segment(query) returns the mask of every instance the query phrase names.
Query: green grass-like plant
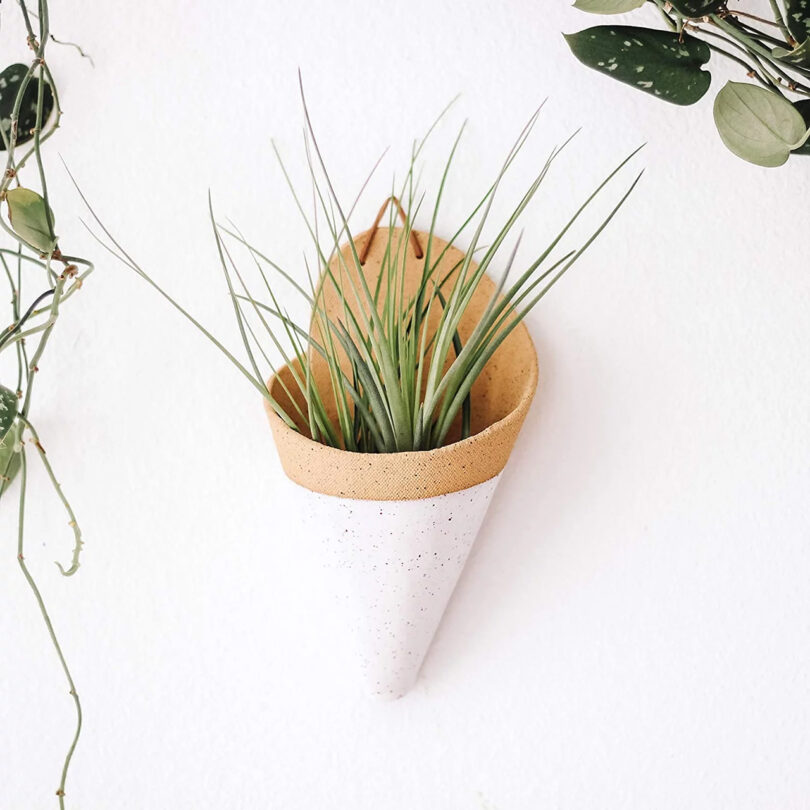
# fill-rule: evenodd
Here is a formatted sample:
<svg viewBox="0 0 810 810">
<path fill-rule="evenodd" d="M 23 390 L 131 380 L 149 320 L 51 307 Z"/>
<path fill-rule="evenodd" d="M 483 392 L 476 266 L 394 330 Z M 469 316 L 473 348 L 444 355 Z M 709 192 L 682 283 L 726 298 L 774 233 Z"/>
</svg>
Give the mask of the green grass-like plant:
<svg viewBox="0 0 810 810">
<path fill-rule="evenodd" d="M 452 143 L 429 215 L 429 231 L 417 293 L 404 295 L 406 247 L 425 202 L 416 173 L 420 154 L 444 112 L 412 150 L 410 163 L 398 193 L 391 187 L 391 198 L 403 200 L 401 228 L 395 229 L 395 206 L 390 209 L 382 269 L 376 283 L 367 282 L 349 224 L 355 205 L 345 209 L 336 194 L 315 136 L 302 90 L 305 126 L 305 151 L 311 182 L 313 213 L 308 213 L 274 144 L 275 154 L 311 238 L 316 259 L 306 262 L 307 281 L 303 283 L 247 241 L 235 226 L 218 223 L 209 199 L 210 217 L 220 263 L 247 358 L 243 364 L 147 274 L 95 217 L 108 240 L 101 243 L 157 290 L 222 350 L 292 430 L 304 426 L 313 440 L 348 451 L 381 453 L 430 450 L 445 445 L 453 422 L 461 412 L 461 439 L 470 435 L 470 398 L 473 384 L 508 335 L 592 244 L 630 195 L 642 174 L 638 174 L 610 211 L 577 249 L 561 250 L 562 239 L 639 150 L 627 157 L 603 180 L 541 252 L 518 270 L 515 266 L 520 237 L 515 240 L 490 302 L 464 344 L 457 329 L 481 280 L 504 250 L 505 244 L 570 138 L 550 153 L 489 245 L 481 241 L 499 186 L 535 127 L 540 111 L 534 113 L 511 148 L 496 178 L 455 231 L 449 243 L 472 231 L 462 260 L 449 272 L 438 272 L 447 249 L 434 253 L 432 244 L 451 170 L 464 127 Z M 299 325 L 282 305 L 275 284 L 281 278 L 308 304 L 309 324 Z M 280 404 L 269 391 L 265 380 L 278 369 L 270 356 L 275 352 L 291 368 L 291 383 L 280 382 L 291 405 Z M 247 249 L 261 282 L 254 290 L 233 255 L 237 245 Z M 318 384 L 311 368 L 316 358 L 328 368 L 329 385 Z M 341 316 L 328 312 L 323 300 L 328 289 L 337 294 Z M 426 328 L 433 312 L 440 312 L 435 330 Z M 340 251 L 345 240 L 349 251 Z"/>
</svg>

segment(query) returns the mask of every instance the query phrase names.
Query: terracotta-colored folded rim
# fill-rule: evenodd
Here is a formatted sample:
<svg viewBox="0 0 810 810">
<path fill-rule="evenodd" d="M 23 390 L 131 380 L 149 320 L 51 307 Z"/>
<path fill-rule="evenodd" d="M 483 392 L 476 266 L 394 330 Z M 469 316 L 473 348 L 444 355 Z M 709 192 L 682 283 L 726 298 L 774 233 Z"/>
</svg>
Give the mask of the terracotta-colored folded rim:
<svg viewBox="0 0 810 810">
<path fill-rule="evenodd" d="M 265 407 L 283 469 L 291 480 L 312 491 L 340 497 L 368 500 L 406 500 L 426 498 L 463 490 L 493 478 L 505 467 L 532 401 L 538 383 L 538 368 L 536 352 L 526 326 L 521 323 L 511 333 L 485 367 L 477 383 L 480 401 L 494 401 L 489 412 L 473 417 L 474 435 L 433 450 L 378 454 L 350 452 L 324 445 L 289 427 L 265 400 Z M 490 278 L 483 278 L 476 293 L 477 301 L 470 307 L 469 318 L 474 322 L 496 287 Z M 268 389 L 277 401 L 286 399 L 279 376 L 291 382 L 290 369 L 286 366 L 268 381 Z M 375 261 L 381 260 L 381 249 L 374 240 L 363 270 L 373 277 Z M 463 254 L 451 247 L 446 260 L 450 266 Z M 506 407 L 509 411 L 491 422 L 488 417 Z M 355 238 L 359 247 L 369 237 L 367 232 Z M 434 243 L 440 248 L 446 245 L 434 237 Z M 417 232 L 425 245 L 428 236 Z"/>
</svg>

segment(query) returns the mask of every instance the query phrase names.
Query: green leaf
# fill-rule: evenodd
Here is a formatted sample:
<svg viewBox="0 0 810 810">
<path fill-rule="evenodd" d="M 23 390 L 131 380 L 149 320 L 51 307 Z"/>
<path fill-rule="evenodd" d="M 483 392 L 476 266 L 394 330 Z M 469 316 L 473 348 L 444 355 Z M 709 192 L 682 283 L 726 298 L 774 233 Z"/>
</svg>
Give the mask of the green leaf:
<svg viewBox="0 0 810 810">
<path fill-rule="evenodd" d="M 582 11 L 597 14 L 605 14 L 605 15 L 626 13 L 634 10 L 644 5 L 647 0 L 576 0 L 573 7 Z"/>
<path fill-rule="evenodd" d="M 786 0 L 786 23 L 791 34 L 797 42 L 801 43 L 810 36 L 810 0 Z"/>
<path fill-rule="evenodd" d="M 805 125 L 810 129 L 810 99 L 804 99 L 793 103 L 795 108 L 799 111 L 803 118 Z M 793 154 L 802 155 L 810 155 L 810 140 L 807 140 L 803 146 L 793 151 Z"/>
<path fill-rule="evenodd" d="M 726 5 L 726 0 L 670 0 L 672 7 L 679 13 L 685 17 L 690 18 L 699 18 L 716 12 Z"/>
<path fill-rule="evenodd" d="M 4 476 L 7 479 L 4 484 L 0 479 L 0 490 L 4 492 L 19 471 L 21 462 L 19 449 L 19 423 L 16 423 L 0 441 L 0 476 Z"/>
<path fill-rule="evenodd" d="M 792 150 L 804 145 L 809 133 L 801 114 L 791 103 L 778 94 L 751 84 L 728 82 L 717 96 L 714 106 L 714 118 L 723 142 L 733 153 L 754 164 L 766 167 L 775 167 L 785 164 Z"/>
<path fill-rule="evenodd" d="M 4 386 L 0 385 L 0 440 L 4 437 L 11 427 L 17 415 L 18 409 L 18 399 L 15 393 Z"/>
<path fill-rule="evenodd" d="M 20 238 L 43 253 L 49 253 L 56 247 L 57 239 L 49 226 L 45 201 L 38 193 L 22 187 L 18 187 L 7 191 L 8 216 L 13 230 Z M 53 215 L 51 211 L 51 222 L 53 222 Z"/>
<path fill-rule="evenodd" d="M 19 443 L 18 428 L 19 422 L 15 422 L 18 410 L 18 400 L 15 393 L 0 384 L 0 492 L 4 491 L 10 482 L 18 472 L 20 465 Z M 2 476 L 9 480 L 3 484 Z"/>
<path fill-rule="evenodd" d="M 688 105 L 697 102 L 707 91 L 711 82 L 711 75 L 700 67 L 710 59 L 710 48 L 703 42 L 686 34 L 682 42 L 677 34 L 637 27 L 608 25 L 594 27 L 565 37 L 574 55 L 585 65 L 654 96 L 678 105 Z"/>
<path fill-rule="evenodd" d="M 11 118 L 21 83 L 28 71 L 28 66 L 18 63 L 6 67 L 0 74 L 0 124 L 6 137 L 9 138 Z M 33 138 L 32 130 L 36 127 L 39 78 L 32 77 L 25 89 L 19 110 L 17 144 L 23 144 Z M 44 125 L 52 113 L 54 105 L 53 93 L 49 83 L 45 80 L 43 92 L 42 124 Z M 6 151 L 5 139 L 0 137 L 0 151 Z"/>
<path fill-rule="evenodd" d="M 772 57 L 782 60 L 794 65 L 802 66 L 806 66 L 810 65 L 810 37 L 791 50 L 779 47 L 772 49 Z"/>
</svg>

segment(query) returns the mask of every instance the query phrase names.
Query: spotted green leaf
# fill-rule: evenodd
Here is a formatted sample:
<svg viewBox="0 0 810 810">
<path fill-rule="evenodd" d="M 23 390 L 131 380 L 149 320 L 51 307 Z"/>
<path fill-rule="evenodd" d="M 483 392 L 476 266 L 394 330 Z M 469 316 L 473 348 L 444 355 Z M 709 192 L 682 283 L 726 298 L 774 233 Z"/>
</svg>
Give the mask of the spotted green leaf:
<svg viewBox="0 0 810 810">
<path fill-rule="evenodd" d="M 17 415 L 18 409 L 18 400 L 16 394 L 12 391 L 4 386 L 0 385 L 0 439 L 5 436 L 8 431 L 11 427 Z"/>
<path fill-rule="evenodd" d="M 28 66 L 18 63 L 7 66 L 0 74 L 0 123 L 5 137 L 0 139 L 0 151 L 6 151 L 6 140 L 9 136 L 12 115 L 21 84 L 28 71 Z M 19 112 L 16 144 L 22 144 L 32 139 L 37 119 L 37 105 L 39 82 L 38 77 L 31 77 L 23 94 Z M 49 83 L 45 81 L 43 89 L 43 101 L 42 124 L 46 122 L 51 115 L 54 105 L 53 93 Z"/>
<path fill-rule="evenodd" d="M 45 201 L 37 192 L 21 187 L 7 191 L 8 216 L 13 230 L 20 238 L 43 253 L 49 253 L 55 248 L 57 239 L 49 226 Z M 53 215 L 51 211 L 51 222 L 53 222 Z"/>
<path fill-rule="evenodd" d="M 778 94 L 752 84 L 728 82 L 718 95 L 714 105 L 714 118 L 723 142 L 733 153 L 754 164 L 766 167 L 782 166 L 787 160 L 791 151 L 804 145 L 810 134 L 800 113 L 795 106 Z"/>
<path fill-rule="evenodd" d="M 627 13 L 641 7 L 645 4 L 646 0 L 576 0 L 573 7 L 583 11 L 596 14 L 602 14 L 606 15 Z"/>
<path fill-rule="evenodd" d="M 678 12 L 685 17 L 692 18 L 699 18 L 716 12 L 726 5 L 726 0 L 670 0 L 672 7 Z"/>
<path fill-rule="evenodd" d="M 810 0 L 786 0 L 786 23 L 791 34 L 797 42 L 802 43 L 810 36 Z"/>
<path fill-rule="evenodd" d="M 12 426 L 0 440 L 0 497 L 5 490 L 16 475 L 20 467 L 19 426 L 19 422 Z"/>
<path fill-rule="evenodd" d="M 779 47 L 773 49 L 772 52 L 773 57 L 798 66 L 810 66 L 810 37 L 791 50 Z"/>
<path fill-rule="evenodd" d="M 711 75 L 701 67 L 709 61 L 711 51 L 705 43 L 686 34 L 682 42 L 677 34 L 638 27 L 605 25 L 591 28 L 565 37 L 574 54 L 583 64 L 656 97 L 681 106 L 696 103 L 707 91 L 711 82 Z"/>
</svg>

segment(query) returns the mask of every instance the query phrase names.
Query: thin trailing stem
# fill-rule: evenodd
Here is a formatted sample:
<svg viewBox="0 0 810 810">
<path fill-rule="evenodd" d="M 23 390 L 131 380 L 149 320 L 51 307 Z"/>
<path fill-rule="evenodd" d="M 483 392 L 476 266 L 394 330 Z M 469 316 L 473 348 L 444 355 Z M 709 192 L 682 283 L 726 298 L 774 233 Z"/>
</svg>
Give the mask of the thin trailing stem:
<svg viewBox="0 0 810 810">
<path fill-rule="evenodd" d="M 52 485 L 67 514 L 69 521 L 69 525 L 73 532 L 75 541 L 71 561 L 66 569 L 59 561 L 54 562 L 64 576 L 72 576 L 78 570 L 80 562 L 80 555 L 83 544 L 82 535 L 76 516 L 57 479 L 38 434 L 31 422 L 25 417 L 20 415 L 20 420 L 28 429 L 31 434 L 32 440 Z"/>
<path fill-rule="evenodd" d="M 23 0 L 16 3 L 22 17 L 33 58 L 17 86 L 8 126 L 2 128 L 3 143 L 7 151 L 4 170 L 0 182 L 0 201 L 12 206 L 10 188 L 22 188 L 41 201 L 43 222 L 37 228 L 52 237 L 51 247 L 44 253 L 0 218 L 0 230 L 13 240 L 14 248 L 0 247 L 0 260 L 11 294 L 11 323 L 0 335 L 0 352 L 14 346 L 17 363 L 16 393 L 17 415 L 0 442 L 8 458 L 0 474 L 0 504 L 5 503 L 15 474 L 19 483 L 17 563 L 36 603 L 67 683 L 76 710 L 76 726 L 63 762 L 56 794 L 60 810 L 64 810 L 68 773 L 82 730 L 82 709 L 77 689 L 40 589 L 33 576 L 25 556 L 25 528 L 26 506 L 29 496 L 26 439 L 36 448 L 51 485 L 67 515 L 74 539 L 73 552 L 68 566 L 56 563 L 63 575 L 69 576 L 77 571 L 83 540 L 75 514 L 56 476 L 30 417 L 34 402 L 35 383 L 64 304 L 78 291 L 93 269 L 93 264 L 83 258 L 64 255 L 56 244 L 48 181 L 42 154 L 42 146 L 59 129 L 62 113 L 58 90 L 46 58 L 46 44 L 56 40 L 50 34 L 48 0 L 38 0 L 36 13 L 28 9 Z M 34 126 L 30 132 L 19 133 L 22 100 L 33 79 L 36 85 Z M 21 174 L 32 158 L 36 167 L 30 187 L 23 186 Z M 34 295 L 24 294 L 41 272 L 45 278 L 45 288 Z M 53 112 L 46 122 L 44 114 L 46 84 L 53 97 Z M 24 152 L 20 148 L 20 140 L 31 140 Z"/>
<path fill-rule="evenodd" d="M 27 565 L 24 553 L 24 528 L 27 485 L 27 463 L 24 445 L 20 450 L 20 488 L 18 514 L 18 528 L 17 561 L 25 579 L 34 596 L 53 647 L 58 658 L 69 688 L 69 693 L 73 700 L 76 712 L 76 728 L 67 752 L 61 772 L 61 776 L 56 793 L 60 810 L 64 810 L 66 785 L 70 765 L 80 737 L 83 719 L 81 703 L 77 689 L 40 590 Z"/>
</svg>

